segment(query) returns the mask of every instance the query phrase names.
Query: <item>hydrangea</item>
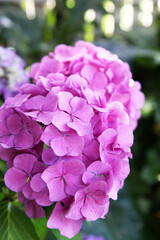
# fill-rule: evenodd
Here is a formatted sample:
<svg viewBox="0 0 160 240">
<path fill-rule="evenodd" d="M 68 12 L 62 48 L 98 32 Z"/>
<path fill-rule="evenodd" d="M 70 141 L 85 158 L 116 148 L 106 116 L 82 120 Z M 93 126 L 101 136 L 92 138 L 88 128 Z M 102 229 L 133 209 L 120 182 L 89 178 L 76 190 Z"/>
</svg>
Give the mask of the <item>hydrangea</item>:
<svg viewBox="0 0 160 240">
<path fill-rule="evenodd" d="M 4 98 L 5 99 L 9 96 L 15 96 L 18 92 L 21 85 L 28 82 L 29 80 L 29 78 L 24 68 L 25 68 L 25 62 L 17 55 L 16 54 L 14 50 L 0 46 L 0 96 L 1 94 Z"/>
<path fill-rule="evenodd" d="M 0 110 L 0 155 L 7 164 L 9 168 L 5 175 L 6 186 L 19 194 L 19 199 L 25 206 L 25 212 L 30 218 L 44 217 L 43 206 L 56 205 L 47 223 L 48 228 L 58 228 L 63 236 L 71 238 L 79 232 L 84 220 L 93 221 L 99 218 L 104 218 L 108 211 L 110 199 L 117 199 L 119 190 L 123 187 L 124 181 L 129 173 L 129 158 L 132 158 L 131 147 L 133 143 L 133 132 L 136 127 L 144 101 L 144 96 L 140 89 L 140 83 L 134 81 L 128 64 L 121 61 L 117 56 L 102 48 L 83 41 L 78 41 L 73 47 L 65 45 L 58 45 L 53 52 L 46 56 L 38 63 L 34 63 L 30 69 L 30 75 L 33 79 L 34 84 L 26 83 L 20 89 L 20 93 L 14 97 L 7 98 Z"/>
</svg>

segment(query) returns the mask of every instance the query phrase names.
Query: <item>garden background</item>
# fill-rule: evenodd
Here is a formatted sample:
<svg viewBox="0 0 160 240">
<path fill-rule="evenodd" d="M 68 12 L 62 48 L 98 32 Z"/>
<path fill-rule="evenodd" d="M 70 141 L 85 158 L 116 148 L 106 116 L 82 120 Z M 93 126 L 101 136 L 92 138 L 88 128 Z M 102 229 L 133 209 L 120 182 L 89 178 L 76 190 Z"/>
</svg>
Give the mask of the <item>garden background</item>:
<svg viewBox="0 0 160 240">
<path fill-rule="evenodd" d="M 139 121 L 139 125 L 134 134 L 133 158 L 130 162 L 131 173 L 125 181 L 124 187 L 119 193 L 119 197 L 117 201 L 111 201 L 110 210 L 105 219 L 90 223 L 84 223 L 82 231 L 86 234 L 103 235 L 106 240 L 158 240 L 160 235 L 160 125 L 160 17 L 160 1 L 144 0 L 116 0 L 112 1 L 108 0 L 34 0 L 27 0 L 23 1 L 13 0 L 0 0 L 0 45 L 13 47 L 19 55 L 24 58 L 28 68 L 33 62 L 38 61 L 58 44 L 62 43 L 73 44 L 77 40 L 82 39 L 92 42 L 109 50 L 113 53 L 118 54 L 119 58 L 129 63 L 133 74 L 133 79 L 141 82 L 146 101 L 142 111 L 142 116 Z M 46 219 L 40 219 L 33 222 L 40 239 L 50 240 L 55 239 L 51 231 L 48 231 L 44 223 Z M 4 209 L 0 209 L 0 225 L 2 225 L 8 216 L 3 214 Z M 7 191 L 1 181 L 0 186 L 2 190 Z M 4 192 L 0 193 L 0 200 L 4 199 Z M 2 162 L 0 168 L 4 171 Z M 14 240 L 14 235 L 9 238 Z"/>
</svg>

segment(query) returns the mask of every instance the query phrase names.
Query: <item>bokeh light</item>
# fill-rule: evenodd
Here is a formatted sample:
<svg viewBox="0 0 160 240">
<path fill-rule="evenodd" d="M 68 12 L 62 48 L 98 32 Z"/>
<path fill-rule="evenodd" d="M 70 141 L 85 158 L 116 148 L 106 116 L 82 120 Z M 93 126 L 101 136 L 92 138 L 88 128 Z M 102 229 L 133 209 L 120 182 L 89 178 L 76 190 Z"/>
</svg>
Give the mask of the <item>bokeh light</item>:
<svg viewBox="0 0 160 240">
<path fill-rule="evenodd" d="M 96 13 L 94 9 L 88 9 L 84 14 L 84 20 L 87 22 L 93 22 L 96 18 Z"/>
</svg>

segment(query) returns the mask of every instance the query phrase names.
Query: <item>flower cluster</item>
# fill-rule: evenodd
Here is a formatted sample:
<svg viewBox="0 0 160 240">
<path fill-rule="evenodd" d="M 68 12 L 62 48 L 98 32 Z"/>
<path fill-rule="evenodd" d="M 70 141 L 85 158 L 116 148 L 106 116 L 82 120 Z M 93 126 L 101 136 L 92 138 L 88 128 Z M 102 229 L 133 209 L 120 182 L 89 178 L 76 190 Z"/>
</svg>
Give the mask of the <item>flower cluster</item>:
<svg viewBox="0 0 160 240">
<path fill-rule="evenodd" d="M 17 55 L 16 54 L 14 50 L 7 48 L 1 47 L 0 45 L 0 95 L 2 95 L 5 99 L 9 96 L 15 96 L 18 92 L 21 85 L 28 82 L 30 80 L 29 79 L 26 72 L 25 71 L 25 62 Z"/>
<path fill-rule="evenodd" d="M 140 110 L 144 102 L 144 96 L 140 90 L 140 83 L 133 81 L 128 64 L 123 62 L 116 56 L 102 48 L 79 40 L 74 47 L 63 45 L 58 45 L 53 52 L 43 58 L 40 63 L 36 63 L 31 66 L 30 75 L 34 80 L 34 84 L 25 84 L 21 87 L 20 92 L 17 96 L 7 99 L 0 110 L 0 157 L 7 162 L 9 168 L 5 175 L 5 184 L 12 190 L 19 193 L 19 199 L 25 206 L 25 213 L 32 218 L 41 217 L 45 215 L 43 207 L 55 204 L 53 211 L 47 222 L 48 228 L 58 228 L 63 236 L 71 238 L 78 233 L 82 225 L 83 220 L 93 221 L 99 218 L 104 218 L 108 211 L 110 198 L 116 200 L 118 191 L 123 187 L 124 180 L 129 173 L 129 160 L 132 156 L 131 149 L 133 142 L 133 131 L 136 127 L 137 121 L 140 116 Z"/>
</svg>

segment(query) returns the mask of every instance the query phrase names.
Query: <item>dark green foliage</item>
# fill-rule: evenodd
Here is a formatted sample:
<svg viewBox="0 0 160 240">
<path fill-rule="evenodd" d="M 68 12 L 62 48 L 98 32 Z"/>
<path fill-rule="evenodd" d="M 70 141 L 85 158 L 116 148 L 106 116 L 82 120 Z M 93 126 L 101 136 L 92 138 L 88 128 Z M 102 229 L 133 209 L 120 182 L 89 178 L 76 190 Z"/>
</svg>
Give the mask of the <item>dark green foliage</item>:
<svg viewBox="0 0 160 240">
<path fill-rule="evenodd" d="M 25 215 L 24 211 L 21 210 L 14 206 L 13 203 L 9 202 L 1 202 L 0 205 L 0 239 L 3 240 L 30 240 L 39 240 L 39 239 L 36 233 L 33 225 L 30 219 Z"/>
</svg>

